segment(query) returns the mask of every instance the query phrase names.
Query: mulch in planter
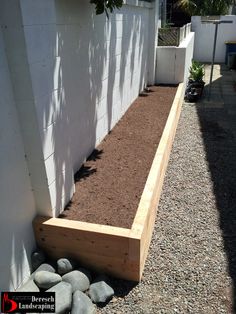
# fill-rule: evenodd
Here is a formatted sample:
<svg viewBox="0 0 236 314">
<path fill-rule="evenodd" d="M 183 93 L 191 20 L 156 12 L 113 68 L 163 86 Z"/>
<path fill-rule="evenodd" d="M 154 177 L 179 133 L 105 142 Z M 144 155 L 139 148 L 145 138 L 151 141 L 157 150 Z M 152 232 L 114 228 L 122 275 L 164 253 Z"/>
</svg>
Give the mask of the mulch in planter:
<svg viewBox="0 0 236 314">
<path fill-rule="evenodd" d="M 76 187 L 76 191 L 71 201 L 59 217 L 68 219 L 100 224 L 127 228 L 131 228 L 153 159 L 161 137 L 177 88 L 164 86 L 152 86 L 151 92 L 142 94 L 131 106 L 122 118 L 94 151 L 75 176 Z"/>
</svg>

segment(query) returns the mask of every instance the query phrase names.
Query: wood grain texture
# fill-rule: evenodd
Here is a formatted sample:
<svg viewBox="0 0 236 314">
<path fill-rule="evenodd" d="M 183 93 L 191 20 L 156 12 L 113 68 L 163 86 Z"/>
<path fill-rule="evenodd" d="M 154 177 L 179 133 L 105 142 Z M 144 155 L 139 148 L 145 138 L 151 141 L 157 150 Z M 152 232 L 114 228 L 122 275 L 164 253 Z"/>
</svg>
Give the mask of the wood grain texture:
<svg viewBox="0 0 236 314">
<path fill-rule="evenodd" d="M 136 280 L 139 269 L 139 256 L 140 252 L 139 245 L 140 240 L 132 237 L 129 229 L 124 229 L 72 221 L 64 219 L 41 217 L 37 217 L 33 223 L 36 239 L 39 246 L 52 258 L 71 257 L 79 260 L 81 264 L 106 273 L 114 275 L 118 277 L 132 280 Z"/>
<path fill-rule="evenodd" d="M 36 217 L 33 224 L 37 244 L 52 258 L 68 257 L 72 257 L 79 260 L 82 265 L 121 278 L 129 280 L 137 281 L 141 280 L 144 267 L 153 231 L 158 203 L 160 198 L 164 177 L 168 162 L 181 110 L 184 91 L 184 85 L 180 84 L 170 111 L 163 134 L 154 158 L 143 192 L 131 230 L 122 228 L 57 218 L 40 217 Z"/>
<path fill-rule="evenodd" d="M 184 85 L 182 82 L 178 88 L 164 131 L 155 156 L 153 162 L 138 208 L 131 231 L 132 236 L 135 234 L 140 240 L 140 281 L 141 278 L 148 252 L 153 232 L 158 205 L 161 194 L 164 178 L 167 167 L 170 154 L 176 131 L 181 111 L 184 93 Z"/>
</svg>

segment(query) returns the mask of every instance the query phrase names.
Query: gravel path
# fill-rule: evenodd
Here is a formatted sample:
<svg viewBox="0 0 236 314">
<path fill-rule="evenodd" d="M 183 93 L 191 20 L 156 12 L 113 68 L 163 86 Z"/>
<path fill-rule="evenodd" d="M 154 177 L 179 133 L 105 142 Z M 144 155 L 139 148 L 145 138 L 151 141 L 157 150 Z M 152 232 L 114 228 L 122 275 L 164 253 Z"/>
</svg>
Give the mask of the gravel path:
<svg viewBox="0 0 236 314">
<path fill-rule="evenodd" d="M 98 313 L 164 313 L 168 314 L 175 313 L 213 314 L 224 313 L 233 313 L 232 307 L 233 279 L 235 279 L 236 256 L 235 252 L 236 248 L 235 234 L 226 234 L 225 222 L 232 221 L 232 228 L 235 227 L 235 192 L 231 189 L 231 203 L 220 203 L 216 192 L 222 191 L 225 201 L 231 185 L 236 183 L 235 175 L 236 171 L 235 164 L 229 164 L 228 177 L 223 179 L 220 187 L 214 180 L 218 169 L 226 167 L 227 156 L 235 152 L 234 136 L 227 131 L 220 129 L 218 122 L 212 121 L 222 116 L 222 112 L 212 109 L 203 111 L 194 105 L 184 104 L 165 180 L 157 218 L 151 246 L 145 268 L 143 281 L 135 287 L 132 283 L 119 280 L 113 280 L 112 284 L 116 292 L 116 297 L 106 307 L 99 309 Z M 221 152 L 222 158 L 211 158 L 210 152 L 205 150 L 205 143 L 213 143 L 210 147 L 218 157 Z M 225 138 L 232 135 L 224 145 L 233 145 L 229 152 L 223 151 Z M 202 124 L 208 119 L 212 120 L 206 130 Z M 224 158 L 225 165 L 221 164 Z"/>
</svg>

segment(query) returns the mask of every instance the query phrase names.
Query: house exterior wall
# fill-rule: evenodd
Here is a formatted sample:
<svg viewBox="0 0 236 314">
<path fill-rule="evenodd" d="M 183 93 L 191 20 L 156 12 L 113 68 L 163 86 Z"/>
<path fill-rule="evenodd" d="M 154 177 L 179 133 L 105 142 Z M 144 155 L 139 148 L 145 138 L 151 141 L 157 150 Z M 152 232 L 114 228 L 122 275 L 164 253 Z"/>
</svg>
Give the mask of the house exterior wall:
<svg viewBox="0 0 236 314">
<path fill-rule="evenodd" d="M 195 32 L 195 36 L 194 57 L 193 55 L 194 60 L 205 63 L 206 62 L 212 62 L 213 46 L 215 29 L 215 25 L 211 24 L 201 24 L 201 16 L 192 16 L 192 31 Z M 215 62 L 218 63 L 224 63 L 225 61 L 226 46 L 225 43 L 227 41 L 236 41 L 236 15 L 230 15 L 228 16 L 221 16 L 220 19 L 223 20 L 231 20 L 234 22 L 231 24 L 223 24 L 219 25 L 218 29 L 218 33 L 216 49 Z"/>
<path fill-rule="evenodd" d="M 0 96 L 0 106 L 1 110 L 0 119 L 0 198 L 1 202 L 0 207 L 1 216 L 0 223 L 0 249 L 1 253 L 0 264 L 0 291 L 15 290 L 19 285 L 30 273 L 30 254 L 35 245 L 31 223 L 36 213 L 34 199 L 27 164 L 25 157 L 25 152 L 13 92 L 7 60 L 5 53 L 5 46 L 1 29 L 0 30 Z"/>
<path fill-rule="evenodd" d="M 41 137 L 36 113 L 34 91 L 33 93 L 32 83 L 26 46 L 22 16 L 21 5 L 20 0 L 2 0 L 0 3 L 0 18 L 7 60 L 8 60 L 9 73 L 13 90 L 15 103 L 21 128 L 27 162 L 30 174 L 31 184 L 34 191 L 34 195 L 37 211 L 38 213 L 46 216 L 51 215 L 51 200 L 49 195 L 46 171 L 43 153 L 43 148 L 41 142 Z"/>
<path fill-rule="evenodd" d="M 151 5 L 148 3 L 128 2 L 118 11 L 107 19 L 105 15 L 99 16 L 95 15 L 93 6 L 86 1 L 49 0 L 36 2 L 28 0 L 21 2 L 22 18 L 24 27 L 26 46 L 39 129 L 40 131 L 52 207 L 52 215 L 57 216 L 72 196 L 74 191 L 73 175 L 80 167 L 82 163 L 122 116 L 143 88 L 147 80 L 149 33 L 149 18 Z"/>
<path fill-rule="evenodd" d="M 0 281 L 2 290 L 15 289 L 23 280 L 29 272 L 29 257 L 34 246 L 31 223 L 35 215 L 57 216 L 72 197 L 74 190 L 74 173 L 78 170 L 82 163 L 123 115 L 146 84 L 154 82 L 155 72 L 155 52 L 158 16 L 158 1 L 151 3 L 134 0 L 126 0 L 121 10 L 114 12 L 108 20 L 105 15 L 96 16 L 92 5 L 86 0 L 0 0 L 0 19 L 2 28 L 1 53 L 5 57 L 0 75 L 5 84 L 1 93 L 11 100 L 4 101 L 1 113 L 2 126 L 7 137 L 0 139 L 6 147 L 6 152 L 0 160 L 0 166 L 4 171 L 0 181 L 3 187 L 0 195 L 5 197 L 2 206 L 3 218 L 0 223 L 2 238 L 7 238 L 2 248 L 1 270 L 4 274 Z M 18 198 L 7 198 L 6 188 Z M 13 173 L 17 173 L 17 178 L 13 179 Z"/>
</svg>

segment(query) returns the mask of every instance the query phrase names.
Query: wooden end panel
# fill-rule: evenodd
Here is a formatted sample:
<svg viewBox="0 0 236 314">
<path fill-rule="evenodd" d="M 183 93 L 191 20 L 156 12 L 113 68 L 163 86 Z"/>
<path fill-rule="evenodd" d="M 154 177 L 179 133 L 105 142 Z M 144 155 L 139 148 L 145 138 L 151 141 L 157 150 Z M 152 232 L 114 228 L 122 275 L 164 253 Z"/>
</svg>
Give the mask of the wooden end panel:
<svg viewBox="0 0 236 314">
<path fill-rule="evenodd" d="M 124 235 L 111 234 L 111 232 L 104 232 L 96 231 L 83 230 L 72 227 L 71 228 L 69 223 L 63 219 L 36 217 L 33 222 L 34 232 L 38 246 L 44 250 L 51 258 L 56 259 L 63 257 L 71 257 L 77 259 L 81 264 L 94 270 L 101 271 L 114 276 L 128 280 L 139 281 L 140 267 L 140 239 L 132 238 L 126 235 L 130 233 L 126 231 Z"/>
</svg>

